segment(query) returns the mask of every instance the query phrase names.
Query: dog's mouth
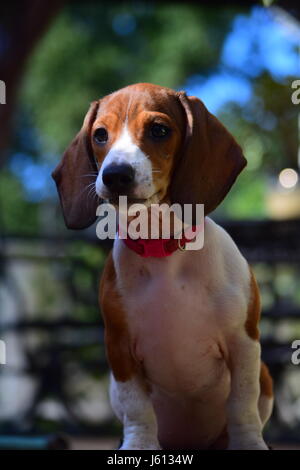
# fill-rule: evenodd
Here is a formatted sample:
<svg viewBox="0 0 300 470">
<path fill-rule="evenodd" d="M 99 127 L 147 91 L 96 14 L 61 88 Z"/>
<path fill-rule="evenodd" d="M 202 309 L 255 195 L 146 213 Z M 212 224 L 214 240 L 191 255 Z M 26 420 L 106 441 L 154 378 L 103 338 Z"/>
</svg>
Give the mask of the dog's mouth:
<svg viewBox="0 0 300 470">
<path fill-rule="evenodd" d="M 142 204 L 146 203 L 148 199 L 137 198 L 127 197 L 127 203 L 131 205 L 132 204 L 138 203 Z M 123 197 L 121 196 L 113 196 L 115 197 L 111 197 L 107 200 L 112 204 L 117 205 L 119 205 L 120 201 L 120 197 Z"/>
<path fill-rule="evenodd" d="M 130 206 L 136 204 L 141 204 L 146 206 L 147 207 L 154 203 L 159 203 L 159 191 L 152 195 L 147 198 L 138 198 L 126 195 L 114 195 L 103 198 L 102 199 L 103 201 L 111 204 L 115 206 L 119 207 L 121 202 L 120 197 L 122 197 L 126 196 L 127 198 L 126 203 Z M 123 200 L 122 203 L 124 202 Z"/>
</svg>

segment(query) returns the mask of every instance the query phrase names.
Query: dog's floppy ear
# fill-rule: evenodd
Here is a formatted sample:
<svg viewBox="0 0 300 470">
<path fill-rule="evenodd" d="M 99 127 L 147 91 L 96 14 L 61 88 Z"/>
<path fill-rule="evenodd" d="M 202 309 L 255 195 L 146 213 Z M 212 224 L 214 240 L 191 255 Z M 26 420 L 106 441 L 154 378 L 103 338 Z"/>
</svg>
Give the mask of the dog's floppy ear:
<svg viewBox="0 0 300 470">
<path fill-rule="evenodd" d="M 61 161 L 52 173 L 52 176 L 56 183 L 66 225 L 69 229 L 82 229 L 91 225 L 96 219 L 96 210 L 98 202 L 93 195 L 89 198 L 89 192 L 91 183 L 96 180 L 97 173 L 97 169 L 92 150 L 90 137 L 92 125 L 96 117 L 99 105 L 99 101 L 94 101 L 91 104 L 80 131 L 64 153 Z"/>
<path fill-rule="evenodd" d="M 220 122 L 220 121 L 207 110 L 202 101 L 195 97 L 187 97 L 184 92 L 176 93 L 186 114 L 186 133 L 182 151 L 175 166 L 170 189 L 171 203 L 188 204 L 204 204 L 204 211 L 207 215 L 218 206 L 231 188 L 238 175 L 247 163 L 241 148 L 232 136 Z"/>
</svg>

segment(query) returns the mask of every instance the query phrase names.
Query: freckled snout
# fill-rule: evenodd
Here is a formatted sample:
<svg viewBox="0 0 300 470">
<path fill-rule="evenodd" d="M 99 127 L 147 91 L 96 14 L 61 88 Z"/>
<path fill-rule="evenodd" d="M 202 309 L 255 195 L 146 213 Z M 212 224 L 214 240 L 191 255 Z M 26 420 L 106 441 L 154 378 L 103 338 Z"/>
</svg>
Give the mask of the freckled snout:
<svg viewBox="0 0 300 470">
<path fill-rule="evenodd" d="M 111 164 L 106 167 L 103 171 L 102 175 L 102 179 L 103 183 L 107 189 L 111 194 L 118 195 L 124 195 L 129 194 L 133 187 L 135 182 L 135 171 L 131 164 L 121 163 L 123 164 Z"/>
</svg>

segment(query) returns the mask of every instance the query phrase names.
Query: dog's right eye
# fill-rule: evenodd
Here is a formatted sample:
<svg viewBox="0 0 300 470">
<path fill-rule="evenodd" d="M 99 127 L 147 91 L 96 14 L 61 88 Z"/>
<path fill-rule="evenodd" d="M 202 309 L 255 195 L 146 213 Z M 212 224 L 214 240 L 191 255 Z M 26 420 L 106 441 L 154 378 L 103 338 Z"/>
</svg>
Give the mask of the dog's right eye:
<svg viewBox="0 0 300 470">
<path fill-rule="evenodd" d="M 170 129 L 166 126 L 158 123 L 154 123 L 151 128 L 150 133 L 151 137 L 152 137 L 155 139 L 161 139 L 168 136 L 170 132 Z"/>
<path fill-rule="evenodd" d="M 107 142 L 108 138 L 108 134 L 106 129 L 104 128 L 99 128 L 95 130 L 93 137 L 94 141 L 98 144 L 102 144 Z"/>
</svg>

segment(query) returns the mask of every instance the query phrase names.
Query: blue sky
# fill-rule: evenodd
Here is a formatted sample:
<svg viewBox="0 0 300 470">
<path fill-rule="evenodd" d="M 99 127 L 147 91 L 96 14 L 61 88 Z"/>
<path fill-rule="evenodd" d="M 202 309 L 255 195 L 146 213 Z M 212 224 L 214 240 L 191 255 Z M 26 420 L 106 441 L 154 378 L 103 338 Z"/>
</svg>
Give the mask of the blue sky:
<svg viewBox="0 0 300 470">
<path fill-rule="evenodd" d="M 269 10 L 259 7 L 254 7 L 250 15 L 237 15 L 233 21 L 232 28 L 224 43 L 219 65 L 214 73 L 208 77 L 196 76 L 190 77 L 187 81 L 185 87 L 188 93 L 195 95 L 202 99 L 212 113 L 217 113 L 227 102 L 234 102 L 244 106 L 252 95 L 252 80 L 265 71 L 269 72 L 275 81 L 283 82 L 290 76 L 300 76 L 299 66 L 300 62 L 298 50 L 300 43 L 300 31 L 290 30 L 276 20 Z"/>
<path fill-rule="evenodd" d="M 300 61 L 296 48 L 300 42 L 300 31 L 295 29 L 290 31 L 274 19 L 270 11 L 261 7 L 254 7 L 249 15 L 239 14 L 234 18 L 230 32 L 225 39 L 219 63 L 213 73 L 208 76 L 195 75 L 187 79 L 183 87 L 190 95 L 195 95 L 202 99 L 210 111 L 217 114 L 226 103 L 233 102 L 243 106 L 251 99 L 253 91 L 253 80 L 264 71 L 269 72 L 274 80 L 289 84 L 288 77 L 293 76 L 300 77 L 299 69 Z M 30 200 L 38 202 L 55 194 L 55 187 L 49 176 L 54 166 L 49 163 L 51 158 L 45 159 L 44 163 L 36 162 L 31 156 L 19 153 L 12 156 L 10 169 L 22 182 L 26 197 Z M 113 25 L 114 28 L 120 28 L 124 23 L 120 19 L 119 23 Z M 58 156 L 51 161 L 59 160 Z M 128 27 L 135 27 L 131 23 Z"/>
<path fill-rule="evenodd" d="M 15 153 L 10 160 L 10 169 L 18 178 L 21 182 L 27 199 L 34 202 L 39 202 L 52 196 L 54 197 L 56 193 L 54 183 L 50 177 L 53 167 L 53 165 L 46 162 L 37 162 L 29 155 L 22 153 Z"/>
</svg>

